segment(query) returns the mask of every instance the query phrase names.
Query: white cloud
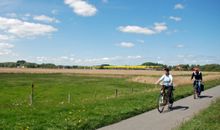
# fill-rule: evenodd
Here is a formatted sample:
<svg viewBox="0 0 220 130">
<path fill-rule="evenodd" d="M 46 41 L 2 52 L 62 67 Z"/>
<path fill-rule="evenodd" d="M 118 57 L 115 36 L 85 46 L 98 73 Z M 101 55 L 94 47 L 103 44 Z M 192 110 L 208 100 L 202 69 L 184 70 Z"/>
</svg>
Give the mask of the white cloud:
<svg viewBox="0 0 220 130">
<path fill-rule="evenodd" d="M 50 23 L 55 22 L 55 23 L 59 23 L 60 21 L 55 18 L 52 18 L 48 16 L 44 15 L 40 15 L 38 16 L 34 16 L 33 19 L 39 21 Z"/>
<path fill-rule="evenodd" d="M 175 9 L 184 9 L 184 6 L 181 4 L 179 3 L 175 5 L 174 8 Z"/>
<path fill-rule="evenodd" d="M 169 35 L 170 35 L 174 33 L 178 33 L 180 31 L 176 29 L 175 29 L 173 30 L 166 31 L 166 34 Z"/>
<path fill-rule="evenodd" d="M 52 14 L 57 15 L 59 11 L 55 9 L 54 8 L 51 12 Z"/>
<path fill-rule="evenodd" d="M 8 18 L 0 17 L 0 30 L 2 30 L 7 33 L 12 34 L 19 37 L 26 37 L 30 36 L 31 37 L 45 35 L 49 34 L 56 31 L 58 30 L 52 26 L 43 24 L 35 23 L 33 23 L 22 21 L 18 19 L 12 19 Z"/>
<path fill-rule="evenodd" d="M 127 59 L 142 59 L 143 57 L 139 55 L 135 56 L 127 56 Z"/>
<path fill-rule="evenodd" d="M 145 27 L 135 26 L 127 25 L 129 26 L 120 26 L 118 29 L 119 31 L 127 33 L 133 33 L 140 34 L 151 35 L 156 33 L 151 29 Z"/>
<path fill-rule="evenodd" d="M 181 17 L 171 16 L 168 18 L 170 19 L 178 22 L 182 20 L 182 18 Z"/>
<path fill-rule="evenodd" d="M 124 48 L 131 48 L 135 46 L 134 43 L 130 42 L 122 42 L 118 45 Z"/>
<path fill-rule="evenodd" d="M 12 17 L 13 18 L 17 17 L 17 14 L 15 13 L 7 13 L 6 16 L 8 17 Z"/>
<path fill-rule="evenodd" d="M 15 47 L 14 46 L 14 45 L 7 43 L 0 43 L 0 48 L 3 49 L 7 49 Z"/>
<path fill-rule="evenodd" d="M 132 26 L 130 25 L 126 26 L 122 26 L 118 27 L 118 30 L 125 33 L 133 33 L 140 34 L 151 35 L 159 33 L 168 29 L 167 25 L 164 23 L 154 23 L 154 27 L 152 28 L 143 27 L 137 26 Z"/>
<path fill-rule="evenodd" d="M 184 55 L 179 54 L 178 56 L 177 54 L 177 58 L 184 58 L 186 56 Z"/>
<path fill-rule="evenodd" d="M 154 26 L 155 24 L 154 29 L 157 33 L 159 33 L 168 29 L 167 25 L 164 23 L 155 23 Z"/>
<path fill-rule="evenodd" d="M 106 0 L 102 0 L 103 3 L 108 3 L 110 1 Z"/>
<path fill-rule="evenodd" d="M 94 16 L 97 12 L 97 11 L 96 7 L 88 3 L 87 1 L 83 0 L 64 0 L 64 3 L 70 6 L 77 15 L 84 16 Z"/>
<path fill-rule="evenodd" d="M 72 64 L 79 65 L 93 65 L 108 64 L 123 64 L 130 63 L 134 61 L 141 60 L 143 59 L 143 57 L 139 55 L 132 56 L 117 56 L 109 57 L 91 58 L 79 58 L 69 55 L 71 56 L 64 56 L 54 57 L 40 56 L 36 57 L 20 58 L 21 59 L 25 59 L 30 62 L 45 63 L 51 63 L 63 65 L 74 65 Z"/>
<path fill-rule="evenodd" d="M 36 61 L 39 62 L 50 62 L 49 58 L 44 56 L 39 56 L 41 57 L 36 57 Z"/>
<path fill-rule="evenodd" d="M 13 44 L 5 43 L 0 43 L 0 56 L 5 55 L 7 55 L 12 54 L 12 50 L 10 49 L 14 48 L 14 45 Z"/>
<path fill-rule="evenodd" d="M 0 34 L 0 42 L 9 41 L 14 39 L 14 37 L 13 36 L 3 35 Z"/>
<path fill-rule="evenodd" d="M 27 13 L 23 16 L 28 17 L 32 16 L 31 15 L 30 13 Z"/>
<path fill-rule="evenodd" d="M 137 40 L 138 43 L 142 43 L 142 44 L 146 42 L 143 40 Z"/>
<path fill-rule="evenodd" d="M 117 57 L 111 57 L 95 58 L 91 58 L 87 59 L 77 58 L 72 56 L 68 56 L 52 57 L 40 56 L 38 57 L 31 57 L 27 60 L 31 60 L 33 62 L 48 63 L 63 64 L 85 64 L 83 65 L 88 64 L 102 64 L 103 62 L 107 62 L 111 61 L 116 60 L 119 58 Z"/>
<path fill-rule="evenodd" d="M 175 47 L 180 48 L 184 48 L 184 46 L 185 45 L 179 44 Z"/>
</svg>

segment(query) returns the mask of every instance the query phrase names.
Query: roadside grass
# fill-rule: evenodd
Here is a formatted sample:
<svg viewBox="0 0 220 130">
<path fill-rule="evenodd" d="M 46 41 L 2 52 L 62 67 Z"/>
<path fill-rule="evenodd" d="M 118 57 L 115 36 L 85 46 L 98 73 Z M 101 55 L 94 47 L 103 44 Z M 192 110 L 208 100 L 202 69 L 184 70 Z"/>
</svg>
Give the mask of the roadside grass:
<svg viewBox="0 0 220 130">
<path fill-rule="evenodd" d="M 178 128 L 176 129 L 181 130 L 220 130 L 220 99 L 218 99 L 210 105 L 208 108 L 200 112 L 200 113 L 190 120 L 184 123 Z"/>
<path fill-rule="evenodd" d="M 98 77 L 73 74 L 64 75 L 62 74 L 0 74 L 0 129 L 71 129 L 75 130 L 90 129 L 95 129 L 127 118 L 150 110 L 156 107 L 156 102 L 159 91 L 159 88 L 155 88 L 156 85 L 131 82 L 124 78 Z M 192 87 L 190 85 L 176 87 L 175 92 L 174 90 L 175 99 L 179 99 L 192 94 Z M 29 97 L 31 90 L 31 84 L 34 83 L 34 102 L 33 106 L 29 106 Z M 206 88 L 210 88 L 220 84 L 220 80 L 215 80 L 206 82 Z M 71 95 L 70 103 L 68 103 L 68 95 Z M 115 92 L 117 88 L 118 96 Z"/>
</svg>

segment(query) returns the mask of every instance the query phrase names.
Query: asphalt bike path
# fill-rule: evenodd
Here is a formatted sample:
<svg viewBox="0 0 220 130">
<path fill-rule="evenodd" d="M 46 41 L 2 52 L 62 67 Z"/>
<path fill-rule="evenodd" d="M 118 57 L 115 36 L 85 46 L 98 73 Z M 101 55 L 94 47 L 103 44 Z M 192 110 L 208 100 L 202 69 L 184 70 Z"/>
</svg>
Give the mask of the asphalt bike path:
<svg viewBox="0 0 220 130">
<path fill-rule="evenodd" d="M 179 100 L 175 102 L 174 102 L 172 111 L 168 111 L 166 106 L 163 113 L 159 113 L 157 109 L 152 110 L 142 114 L 136 116 L 105 127 L 98 129 L 99 130 L 161 130 L 170 130 L 175 128 L 179 126 L 181 123 L 190 119 L 202 110 L 208 107 L 214 101 L 218 98 L 220 98 L 220 85 L 215 87 L 207 90 L 201 93 L 201 98 L 195 99 L 194 100 L 193 95 Z M 175 90 L 174 93 L 175 95 Z M 156 104 L 156 99 L 155 102 Z"/>
</svg>

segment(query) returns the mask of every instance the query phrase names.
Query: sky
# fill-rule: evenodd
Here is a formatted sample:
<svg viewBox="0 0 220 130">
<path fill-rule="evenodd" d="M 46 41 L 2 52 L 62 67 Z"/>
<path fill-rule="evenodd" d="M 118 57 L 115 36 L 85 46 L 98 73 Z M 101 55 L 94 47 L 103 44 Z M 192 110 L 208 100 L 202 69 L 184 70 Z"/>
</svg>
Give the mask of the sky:
<svg viewBox="0 0 220 130">
<path fill-rule="evenodd" d="M 42 63 L 53 63 L 59 65 L 98 65 L 102 64 L 123 65 L 139 65 L 145 62 L 155 62 L 169 65 L 188 64 L 211 64 L 213 63 L 220 64 L 220 0 L 0 0 L 0 62 L 15 62 L 18 60 L 25 60 L 29 62 Z"/>
</svg>

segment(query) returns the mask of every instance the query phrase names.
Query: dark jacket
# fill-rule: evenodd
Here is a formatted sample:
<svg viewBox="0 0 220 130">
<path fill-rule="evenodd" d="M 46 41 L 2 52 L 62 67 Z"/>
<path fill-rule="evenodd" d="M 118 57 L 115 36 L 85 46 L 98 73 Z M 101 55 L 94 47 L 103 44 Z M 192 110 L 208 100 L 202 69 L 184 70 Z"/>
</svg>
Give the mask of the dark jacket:
<svg viewBox="0 0 220 130">
<path fill-rule="evenodd" d="M 193 72 L 191 78 L 191 79 L 195 78 L 195 80 L 202 80 L 202 73 L 201 72 L 195 73 L 197 72 Z"/>
</svg>

